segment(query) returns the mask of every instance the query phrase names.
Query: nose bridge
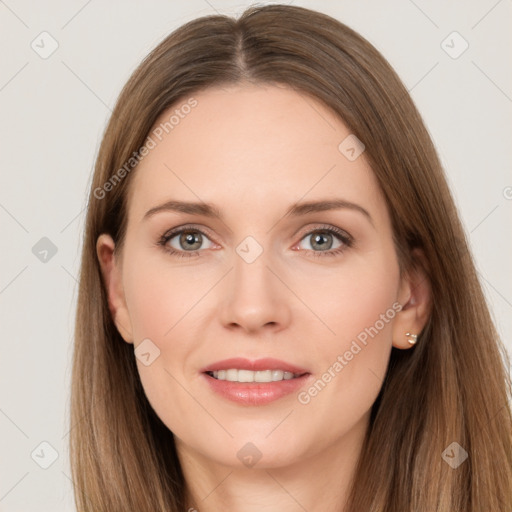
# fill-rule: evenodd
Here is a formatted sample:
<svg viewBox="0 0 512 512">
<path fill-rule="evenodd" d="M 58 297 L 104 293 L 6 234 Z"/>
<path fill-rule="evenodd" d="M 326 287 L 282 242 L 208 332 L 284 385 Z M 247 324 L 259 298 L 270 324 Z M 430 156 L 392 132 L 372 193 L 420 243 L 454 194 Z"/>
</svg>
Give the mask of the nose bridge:
<svg viewBox="0 0 512 512">
<path fill-rule="evenodd" d="M 252 236 L 248 236 L 236 247 L 233 262 L 233 270 L 230 274 L 227 295 L 222 316 L 225 323 L 230 324 L 235 323 L 248 330 L 255 330 L 268 324 L 274 325 L 287 323 L 289 319 L 289 310 L 287 305 L 286 288 L 276 276 L 271 251 Z"/>
<path fill-rule="evenodd" d="M 235 249 L 236 254 L 234 255 L 233 289 L 237 292 L 247 293 L 247 289 L 253 289 L 253 295 L 264 292 L 269 295 L 270 289 L 269 276 L 270 272 L 268 267 L 272 264 L 271 262 L 272 258 L 267 243 L 265 248 L 253 236 L 247 236 Z"/>
</svg>

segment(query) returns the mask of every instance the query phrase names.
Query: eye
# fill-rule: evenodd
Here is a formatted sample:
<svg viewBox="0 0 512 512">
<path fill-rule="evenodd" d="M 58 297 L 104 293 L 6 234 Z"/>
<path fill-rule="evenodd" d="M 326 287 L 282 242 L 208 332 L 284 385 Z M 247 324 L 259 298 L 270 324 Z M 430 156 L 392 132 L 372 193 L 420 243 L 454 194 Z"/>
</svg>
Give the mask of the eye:
<svg viewBox="0 0 512 512">
<path fill-rule="evenodd" d="M 307 233 L 300 241 L 310 239 L 309 244 L 312 249 L 305 248 L 315 257 L 330 256 L 334 256 L 339 254 L 349 247 L 353 246 L 353 240 L 350 235 L 337 228 L 325 226 L 327 227 L 321 227 Z M 335 246 L 333 250 L 333 245 Z"/>
<path fill-rule="evenodd" d="M 168 252 L 173 255 L 180 257 L 192 257 L 199 256 L 198 251 L 201 249 L 206 249 L 211 248 L 211 243 L 207 235 L 201 230 L 189 226 L 189 227 L 176 229 L 163 235 L 157 244 L 161 245 Z M 203 244 L 207 240 L 210 244 L 204 248 Z"/>
</svg>

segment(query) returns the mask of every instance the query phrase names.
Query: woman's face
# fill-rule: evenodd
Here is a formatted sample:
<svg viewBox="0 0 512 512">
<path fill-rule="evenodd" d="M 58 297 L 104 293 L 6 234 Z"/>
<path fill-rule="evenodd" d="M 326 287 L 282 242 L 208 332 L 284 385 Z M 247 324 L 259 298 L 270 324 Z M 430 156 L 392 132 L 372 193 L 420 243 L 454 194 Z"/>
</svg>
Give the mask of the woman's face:
<svg viewBox="0 0 512 512">
<path fill-rule="evenodd" d="M 212 88 L 187 98 L 161 115 L 150 135 L 155 143 L 140 163 L 130 183 L 127 232 L 121 260 L 114 261 L 109 299 L 119 329 L 126 341 L 135 344 L 139 373 L 147 398 L 162 421 L 174 433 L 179 448 L 228 466 L 278 467 L 298 462 L 363 434 L 385 374 L 392 345 L 407 349 L 406 331 L 414 332 L 415 325 L 404 323 L 410 288 L 400 280 L 389 214 L 375 178 L 349 129 L 318 101 L 283 87 L 239 85 L 228 88 Z M 335 208 L 305 208 L 286 214 L 294 206 L 328 201 L 342 204 Z M 195 203 L 195 208 L 170 209 L 171 202 Z M 247 370 L 216 373 L 218 380 L 204 372 L 208 370 Z M 104 254 L 106 237 L 99 237 L 98 254 Z M 209 215 L 205 204 L 210 205 L 221 217 Z M 290 379 L 279 369 L 303 376 Z M 233 382 L 228 379 L 255 380 L 262 382 Z M 246 360 L 221 363 L 234 357 Z"/>
</svg>

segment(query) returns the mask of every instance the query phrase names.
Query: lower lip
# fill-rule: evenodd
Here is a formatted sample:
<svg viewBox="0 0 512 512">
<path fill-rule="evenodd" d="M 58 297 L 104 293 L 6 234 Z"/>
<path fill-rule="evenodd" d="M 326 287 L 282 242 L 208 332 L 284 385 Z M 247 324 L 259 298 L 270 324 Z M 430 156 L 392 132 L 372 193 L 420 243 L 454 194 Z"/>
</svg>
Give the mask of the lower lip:
<svg viewBox="0 0 512 512">
<path fill-rule="evenodd" d="M 299 377 L 291 379 L 264 383 L 242 383 L 216 379 L 205 373 L 203 374 L 212 390 L 231 401 L 246 405 L 263 405 L 271 402 L 297 391 L 304 385 L 310 374 L 305 374 Z"/>
</svg>

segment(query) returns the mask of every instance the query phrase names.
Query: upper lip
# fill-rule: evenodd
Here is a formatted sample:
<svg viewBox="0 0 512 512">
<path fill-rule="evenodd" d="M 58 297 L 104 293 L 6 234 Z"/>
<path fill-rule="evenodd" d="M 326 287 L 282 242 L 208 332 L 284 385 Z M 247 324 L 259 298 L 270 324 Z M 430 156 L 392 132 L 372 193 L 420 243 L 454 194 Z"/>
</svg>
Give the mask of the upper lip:
<svg viewBox="0 0 512 512">
<path fill-rule="evenodd" d="M 272 358 L 264 358 L 253 360 L 238 357 L 222 360 L 211 364 L 202 369 L 201 372 L 210 372 L 219 370 L 240 369 L 255 371 L 270 370 L 281 370 L 297 374 L 302 374 L 309 373 L 308 371 L 295 365 L 288 363 L 284 361 Z"/>
</svg>

